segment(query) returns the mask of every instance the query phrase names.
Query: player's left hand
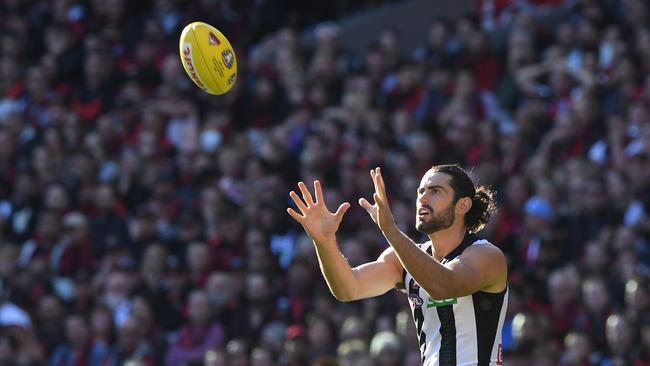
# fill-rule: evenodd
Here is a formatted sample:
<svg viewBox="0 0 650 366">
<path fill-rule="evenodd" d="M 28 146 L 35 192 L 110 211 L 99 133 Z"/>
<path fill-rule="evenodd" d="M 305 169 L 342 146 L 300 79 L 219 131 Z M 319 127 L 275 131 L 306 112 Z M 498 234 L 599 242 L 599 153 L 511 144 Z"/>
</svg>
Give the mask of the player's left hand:
<svg viewBox="0 0 650 366">
<path fill-rule="evenodd" d="M 370 174 L 373 180 L 375 191 L 373 195 L 374 205 L 364 198 L 359 199 L 359 205 L 365 209 L 373 220 L 383 232 L 394 229 L 396 226 L 394 218 L 389 206 L 384 183 L 380 168 L 371 169 Z"/>
</svg>

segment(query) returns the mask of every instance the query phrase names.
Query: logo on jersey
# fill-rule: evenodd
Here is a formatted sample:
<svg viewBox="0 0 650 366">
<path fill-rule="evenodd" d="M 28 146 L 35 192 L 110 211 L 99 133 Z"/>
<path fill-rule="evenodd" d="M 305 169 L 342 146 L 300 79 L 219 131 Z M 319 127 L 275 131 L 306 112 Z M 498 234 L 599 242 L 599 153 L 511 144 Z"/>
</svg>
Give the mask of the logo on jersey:
<svg viewBox="0 0 650 366">
<path fill-rule="evenodd" d="M 458 302 L 457 298 L 446 299 L 440 300 L 435 300 L 431 298 L 430 297 L 427 304 L 427 308 L 445 306 L 455 304 L 459 303 Z"/>
<path fill-rule="evenodd" d="M 413 309 L 417 309 L 421 308 L 424 302 L 422 298 L 416 294 L 410 294 L 409 297 L 409 299 L 411 303 Z"/>
<path fill-rule="evenodd" d="M 420 288 L 419 284 L 413 279 L 411 278 L 409 282 L 409 289 L 412 291 L 418 291 Z"/>
</svg>

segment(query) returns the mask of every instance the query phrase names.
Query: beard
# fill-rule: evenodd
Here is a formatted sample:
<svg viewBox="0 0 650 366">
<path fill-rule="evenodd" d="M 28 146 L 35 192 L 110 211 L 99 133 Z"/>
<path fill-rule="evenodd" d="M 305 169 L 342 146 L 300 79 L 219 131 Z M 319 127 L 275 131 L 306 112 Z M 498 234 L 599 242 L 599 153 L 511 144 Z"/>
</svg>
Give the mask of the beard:
<svg viewBox="0 0 650 366">
<path fill-rule="evenodd" d="M 453 224 L 455 220 L 454 209 L 454 205 L 450 204 L 448 208 L 436 215 L 431 208 L 428 221 L 418 221 L 416 225 L 416 230 L 424 234 L 431 234 L 435 232 L 449 228 Z"/>
</svg>

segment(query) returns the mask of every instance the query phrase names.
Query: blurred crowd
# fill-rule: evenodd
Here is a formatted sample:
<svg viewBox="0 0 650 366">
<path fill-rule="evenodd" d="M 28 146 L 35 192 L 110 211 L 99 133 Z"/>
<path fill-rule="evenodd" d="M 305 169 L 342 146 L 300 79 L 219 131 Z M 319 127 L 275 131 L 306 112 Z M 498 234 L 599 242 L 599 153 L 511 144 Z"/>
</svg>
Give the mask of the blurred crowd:
<svg viewBox="0 0 650 366">
<path fill-rule="evenodd" d="M 650 365 L 650 6 L 645 0 L 506 1 L 483 0 L 478 13 L 453 19 L 435 19 L 421 39 L 421 47 L 404 54 L 400 49 L 400 32 L 385 28 L 371 46 L 355 55 L 341 48 L 342 28 L 319 18 L 341 15 L 308 2 L 246 1 L 3 0 L 0 6 L 0 365 L 88 365 L 266 365 L 419 365 L 420 357 L 408 302 L 398 290 L 366 301 L 338 303 L 321 277 L 311 241 L 287 215 L 288 193 L 301 180 L 322 179 L 329 208 L 373 194 L 369 170 L 381 165 L 397 224 L 417 241 L 424 238 L 414 230 L 416 189 L 422 174 L 434 163 L 459 163 L 469 168 L 475 181 L 498 190 L 499 213 L 482 233 L 508 256 L 510 298 L 502 345 L 506 365 Z M 234 90 L 222 97 L 210 96 L 194 86 L 181 67 L 177 47 L 181 28 L 195 19 L 219 26 L 236 47 L 240 71 Z M 363 210 L 357 207 L 346 214 L 337 240 L 352 267 L 374 259 L 388 245 Z M 338 10 L 352 11 L 364 6 L 344 1 Z M 557 12 L 553 22 L 540 21 L 547 12 Z"/>
</svg>

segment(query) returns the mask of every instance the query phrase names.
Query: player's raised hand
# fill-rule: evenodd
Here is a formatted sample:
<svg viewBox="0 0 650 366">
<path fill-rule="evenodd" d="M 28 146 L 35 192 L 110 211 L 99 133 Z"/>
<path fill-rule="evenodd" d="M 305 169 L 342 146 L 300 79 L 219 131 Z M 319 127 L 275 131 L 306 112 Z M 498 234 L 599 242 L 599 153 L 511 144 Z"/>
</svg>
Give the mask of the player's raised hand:
<svg viewBox="0 0 650 366">
<path fill-rule="evenodd" d="M 365 209 L 373 220 L 378 226 L 383 231 L 387 229 L 391 229 L 395 227 L 395 221 L 389 206 L 384 183 L 380 168 L 375 168 L 370 171 L 371 179 L 372 177 L 375 190 L 374 195 L 373 193 L 374 205 L 364 198 L 359 199 L 359 205 Z"/>
<path fill-rule="evenodd" d="M 302 181 L 297 184 L 302 196 L 302 200 L 295 191 L 291 191 L 289 195 L 297 206 L 299 212 L 291 208 L 287 209 L 288 214 L 299 223 L 301 224 L 309 236 L 316 242 L 322 242 L 332 238 L 338 229 L 344 215 L 350 206 L 348 202 L 342 203 L 335 213 L 330 212 L 326 206 L 320 181 L 314 181 L 315 201 L 307 187 Z"/>
</svg>

